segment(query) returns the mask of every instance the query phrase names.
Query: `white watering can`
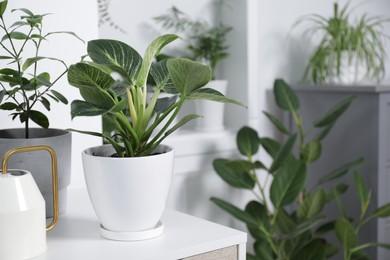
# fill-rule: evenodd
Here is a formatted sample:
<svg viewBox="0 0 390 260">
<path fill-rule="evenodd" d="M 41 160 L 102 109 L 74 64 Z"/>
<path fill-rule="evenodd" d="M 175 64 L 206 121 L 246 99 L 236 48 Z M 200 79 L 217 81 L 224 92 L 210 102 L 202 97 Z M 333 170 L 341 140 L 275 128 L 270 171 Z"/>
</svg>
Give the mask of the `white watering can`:
<svg viewBox="0 0 390 260">
<path fill-rule="evenodd" d="M 56 224 L 58 220 L 58 187 L 57 160 L 54 150 L 48 146 L 33 146 L 12 149 L 5 154 L 2 163 L 2 171 L 0 171 L 0 260 L 15 260 L 32 258 L 45 252 L 47 248 L 46 241 L 46 231 L 51 230 Z M 52 183 L 54 211 L 54 216 L 51 223 L 46 228 L 45 202 L 30 172 L 25 170 L 7 170 L 8 159 L 14 154 L 18 153 L 38 151 L 39 150 L 45 150 L 49 152 L 51 156 L 52 168 Z"/>
</svg>

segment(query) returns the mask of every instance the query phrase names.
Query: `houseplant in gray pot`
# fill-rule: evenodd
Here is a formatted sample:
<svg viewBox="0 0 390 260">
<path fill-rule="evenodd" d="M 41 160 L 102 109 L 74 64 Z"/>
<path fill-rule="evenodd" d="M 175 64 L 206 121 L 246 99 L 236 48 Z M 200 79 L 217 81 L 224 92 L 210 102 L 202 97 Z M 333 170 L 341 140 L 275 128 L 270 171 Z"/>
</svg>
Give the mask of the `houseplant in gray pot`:
<svg viewBox="0 0 390 260">
<path fill-rule="evenodd" d="M 196 19 L 192 19 L 186 14 L 179 10 L 177 7 L 173 6 L 166 14 L 153 18 L 157 23 L 161 24 L 164 29 L 171 30 L 185 34 L 186 46 L 189 53 L 189 58 L 210 66 L 212 70 L 212 78 L 207 87 L 225 95 L 227 91 L 228 81 L 223 79 L 216 79 L 215 73 L 221 61 L 229 56 L 226 36 L 233 28 L 223 24 L 213 25 L 204 20 Z M 195 103 L 197 113 L 202 114 L 208 113 L 202 119 L 197 121 L 196 129 L 202 131 L 219 131 L 224 129 L 223 123 L 224 111 L 224 104 L 211 103 L 207 101 L 198 101 Z"/>
<path fill-rule="evenodd" d="M 104 115 L 115 127 L 115 136 L 105 133 L 71 130 L 101 137 L 110 144 L 89 148 L 82 152 L 84 172 L 88 191 L 92 204 L 101 224 L 100 231 L 104 237 L 116 240 L 137 240 L 155 237 L 163 232 L 163 224 L 159 221 L 164 209 L 169 190 L 173 167 L 173 148 L 161 144 L 164 139 L 189 121 L 200 116 L 192 114 L 184 116 L 175 125 L 171 124 L 184 103 L 190 100 L 207 100 L 239 104 L 241 103 L 205 88 L 211 77 L 211 67 L 183 58 L 166 59 L 155 63 L 153 61 L 163 47 L 179 37 L 175 35 L 169 34 L 158 37 L 148 47 L 143 58 L 131 47 L 125 43 L 113 40 L 95 40 L 88 42 L 87 52 L 91 61 L 84 61 L 70 66 L 67 79 L 71 85 L 78 88 L 83 100 L 74 100 L 71 105 L 72 118 L 79 116 L 97 116 Z M 148 104 L 146 83 L 149 73 L 153 76 L 157 86 Z M 158 98 L 161 91 L 174 94 L 172 97 Z"/>
<path fill-rule="evenodd" d="M 9 129 L 0 129 L 0 158 L 11 148 L 36 145 L 50 145 L 56 152 L 58 157 L 59 179 L 59 187 L 60 213 L 64 212 L 66 207 L 66 189 L 70 182 L 71 146 L 71 133 L 60 129 L 49 129 L 49 121 L 46 115 L 37 109 L 38 106 L 49 111 L 51 107 L 50 101 L 60 102 L 66 104 L 68 103 L 67 99 L 60 93 L 52 88 L 60 78 L 66 74 L 67 66 L 63 61 L 53 57 L 46 57 L 40 56 L 40 51 L 47 40 L 55 34 L 60 33 L 75 34 L 68 32 L 53 32 L 45 33 L 42 29 L 44 15 L 36 14 L 24 8 L 11 11 L 22 17 L 11 25 L 6 24 L 4 17 L 7 11 L 7 1 L 1 1 L 0 6 L 0 25 L 2 33 L 2 38 L 0 43 L 1 59 L 8 63 L 0 69 L 0 109 L 9 113 L 12 120 L 19 120 L 25 128 Z M 30 170 L 46 202 L 47 217 L 51 217 L 52 211 L 51 179 L 50 164 L 50 158 L 44 153 L 38 152 L 17 155 L 9 161 L 10 168 L 16 168 Z M 44 60 L 63 64 L 64 68 L 62 73 L 53 77 L 46 71 L 47 67 L 42 64 Z M 42 128 L 31 127 L 32 121 Z"/>
<path fill-rule="evenodd" d="M 296 24 L 308 23 L 309 25 L 304 33 L 314 37 L 319 37 L 318 43 L 310 57 L 304 73 L 304 81 L 312 82 L 318 84 L 359 84 L 369 81 L 379 82 L 383 77 L 385 73 L 385 61 L 386 55 L 385 46 L 385 42 L 388 37 L 385 33 L 385 29 L 384 24 L 390 20 L 380 16 L 369 16 L 366 12 L 354 19 L 353 12 L 357 8 L 349 8 L 349 2 L 343 6 L 340 7 L 337 2 L 333 6 L 334 8 L 332 16 L 326 17 L 316 14 L 307 15 L 299 19 Z"/>
</svg>

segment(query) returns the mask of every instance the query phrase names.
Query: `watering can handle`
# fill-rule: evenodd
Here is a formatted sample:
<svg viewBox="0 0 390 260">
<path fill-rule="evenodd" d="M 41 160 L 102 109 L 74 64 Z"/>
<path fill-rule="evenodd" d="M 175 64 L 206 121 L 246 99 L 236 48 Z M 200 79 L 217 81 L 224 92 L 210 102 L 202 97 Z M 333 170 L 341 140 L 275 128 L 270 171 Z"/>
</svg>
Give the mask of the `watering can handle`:
<svg viewBox="0 0 390 260">
<path fill-rule="evenodd" d="M 48 151 L 51 155 L 52 169 L 52 182 L 53 204 L 53 218 L 51 223 L 46 227 L 46 232 L 54 228 L 58 221 L 58 183 L 57 162 L 57 158 L 55 152 L 51 147 L 44 145 L 40 145 L 38 146 L 30 146 L 26 147 L 14 148 L 8 151 L 4 156 L 2 163 L 2 174 L 6 174 L 7 172 L 8 161 L 10 157 L 14 154 L 18 153 L 29 152 L 44 150 Z"/>
</svg>

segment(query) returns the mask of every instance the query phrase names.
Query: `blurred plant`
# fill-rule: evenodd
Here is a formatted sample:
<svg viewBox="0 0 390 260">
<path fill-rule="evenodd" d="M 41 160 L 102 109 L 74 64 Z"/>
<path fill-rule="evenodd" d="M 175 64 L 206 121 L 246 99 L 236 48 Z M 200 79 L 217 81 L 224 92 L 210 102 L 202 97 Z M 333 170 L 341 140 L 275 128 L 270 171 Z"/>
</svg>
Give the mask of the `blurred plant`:
<svg viewBox="0 0 390 260">
<path fill-rule="evenodd" d="M 0 45 L 5 54 L 0 59 L 9 61 L 9 67 L 0 69 L 0 109 L 8 111 L 11 111 L 12 120 L 19 118 L 20 122 L 25 124 L 25 138 L 29 138 L 29 121 L 31 120 L 43 128 L 49 128 L 49 121 L 46 115 L 33 107 L 40 102 L 48 112 L 52 107 L 49 99 L 66 104 L 68 103 L 67 99 L 59 92 L 52 89 L 59 79 L 67 73 L 68 69 L 64 61 L 57 58 L 40 56 L 39 52 L 42 47 L 43 42 L 47 40 L 51 35 L 58 34 L 70 34 L 76 37 L 82 41 L 77 35 L 72 32 L 66 32 L 62 31 L 56 32 L 43 33 L 43 18 L 48 14 L 38 15 L 25 8 L 11 10 L 11 12 L 22 12 L 23 14 L 18 21 L 7 27 L 4 19 L 4 15 L 7 8 L 7 0 L 0 2 L 0 18 L 1 22 L 0 27 L 3 32 Z M 59 62 L 64 65 L 64 71 L 59 75 L 53 78 L 47 71 L 40 72 L 38 69 L 38 63 L 43 60 L 47 60 Z M 24 58 L 26 48 L 31 46 L 34 48 L 33 57 Z"/>
<path fill-rule="evenodd" d="M 229 55 L 228 51 L 228 45 L 226 45 L 226 39 L 227 35 L 233 28 L 222 24 L 214 26 L 210 25 L 207 21 L 201 20 L 194 20 L 188 17 L 188 15 L 179 10 L 177 7 L 174 6 L 168 10 L 167 14 L 155 17 L 153 18 L 156 22 L 161 24 L 164 29 L 172 29 L 176 32 L 185 33 L 187 42 L 187 47 L 191 54 L 190 58 L 201 62 L 210 66 L 213 73 L 212 78 L 215 78 L 214 72 L 219 63 Z"/>
<path fill-rule="evenodd" d="M 287 83 L 280 79 L 275 81 L 274 92 L 276 103 L 280 109 L 288 111 L 291 115 L 298 133 L 289 130 L 272 114 L 264 112 L 267 117 L 287 139 L 284 143 L 280 143 L 276 140 L 268 137 L 259 137 L 254 129 L 247 127 L 241 128 L 237 135 L 237 148 L 246 159 L 216 159 L 213 163 L 214 169 L 223 180 L 233 187 L 251 190 L 257 199 L 249 202 L 243 210 L 226 201 L 216 198 L 210 198 L 214 203 L 247 225 L 248 230 L 255 240 L 254 247 L 255 255 L 248 254 L 247 259 L 269 260 L 280 259 L 300 260 L 305 259 L 324 259 L 329 258 L 337 254 L 339 250 L 338 246 L 327 241 L 324 235 L 330 232 L 335 232 L 342 246 L 344 259 L 354 259 L 358 256 L 365 257 L 360 259 L 367 259 L 364 249 L 371 246 L 382 246 L 388 248 L 387 244 L 376 243 L 358 244 L 358 235 L 361 227 L 369 221 L 376 218 L 390 216 L 390 203 L 376 210 L 365 218 L 372 194 L 367 190 L 360 174 L 355 173 L 355 184 L 361 204 L 361 213 L 355 224 L 347 215 L 346 211 L 340 201 L 340 197 L 347 191 L 348 185 L 341 183 L 336 183 L 330 188 L 325 188 L 322 184 L 333 182 L 346 174 L 363 163 L 363 159 L 352 161 L 333 170 L 318 180 L 314 187 L 308 187 L 306 181 L 308 173 L 308 166 L 320 158 L 321 154 L 321 142 L 329 133 L 336 122 L 356 97 L 350 96 L 333 107 L 324 115 L 314 122 L 312 130 L 317 129 L 318 133 L 311 140 L 307 140 L 310 131 L 304 131 L 302 118 L 298 112 L 299 106 L 299 100 Z M 328 219 L 324 213 L 325 205 L 332 202 L 338 204 L 342 215 L 336 219 Z M 267 166 L 262 162 L 254 159 L 261 146 L 272 158 L 271 166 Z M 257 170 L 262 170 L 266 172 L 266 176 L 263 182 L 257 175 Z M 267 189 L 270 183 L 269 196 L 270 202 L 267 198 Z"/>
<path fill-rule="evenodd" d="M 321 35 L 321 40 L 311 56 L 308 64 L 305 69 L 304 80 L 316 83 L 324 83 L 331 77 L 339 77 L 342 72 L 343 59 L 346 59 L 348 64 L 354 66 L 360 65 L 364 66 L 366 76 L 378 81 L 382 79 L 385 73 L 384 61 L 386 56 L 384 45 L 385 40 L 389 37 L 384 32 L 383 24 L 390 21 L 380 16 L 369 16 L 366 12 L 356 20 L 352 20 L 351 15 L 352 11 L 349 8 L 349 2 L 340 9 L 337 1 L 334 5 L 334 11 L 333 16 L 328 18 L 317 14 L 306 15 L 298 20 L 295 25 L 301 24 L 303 22 L 309 22 L 312 26 L 307 29 L 304 34 L 309 34 L 313 36 Z"/>
</svg>

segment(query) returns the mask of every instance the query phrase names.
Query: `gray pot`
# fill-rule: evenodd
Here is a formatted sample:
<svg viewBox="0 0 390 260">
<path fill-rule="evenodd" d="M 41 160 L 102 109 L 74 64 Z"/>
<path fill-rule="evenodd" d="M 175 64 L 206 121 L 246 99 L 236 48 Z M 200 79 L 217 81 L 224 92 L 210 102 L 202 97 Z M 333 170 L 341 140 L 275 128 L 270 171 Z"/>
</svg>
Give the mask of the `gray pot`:
<svg viewBox="0 0 390 260">
<path fill-rule="evenodd" d="M 60 214 L 66 211 L 67 191 L 67 187 L 70 183 L 71 171 L 71 133 L 67 131 L 56 129 L 30 128 L 30 139 L 24 139 L 24 129 L 18 128 L 16 129 L 8 129 L 0 130 L 0 159 L 2 159 L 5 153 L 12 148 L 39 145 L 47 145 L 53 148 L 56 153 L 58 161 L 58 174 L 59 204 L 59 212 Z M 31 152 L 16 154 L 10 157 L 8 169 L 21 169 L 30 171 L 42 194 L 46 203 L 46 217 L 53 217 L 52 186 L 52 178 L 50 154 L 46 151 Z"/>
</svg>

